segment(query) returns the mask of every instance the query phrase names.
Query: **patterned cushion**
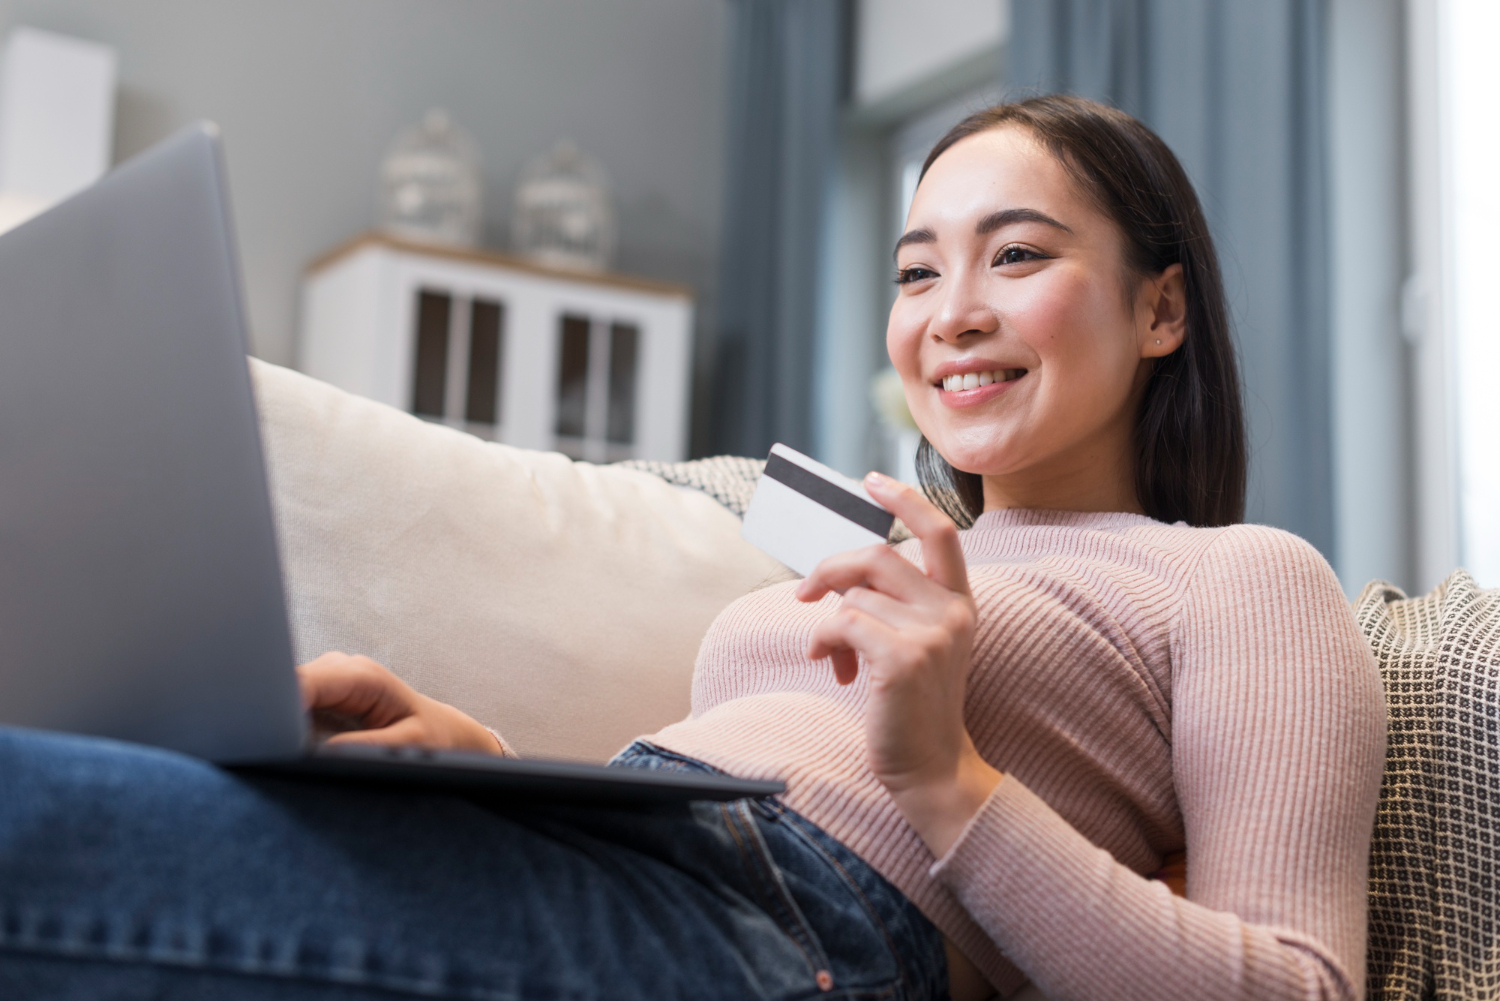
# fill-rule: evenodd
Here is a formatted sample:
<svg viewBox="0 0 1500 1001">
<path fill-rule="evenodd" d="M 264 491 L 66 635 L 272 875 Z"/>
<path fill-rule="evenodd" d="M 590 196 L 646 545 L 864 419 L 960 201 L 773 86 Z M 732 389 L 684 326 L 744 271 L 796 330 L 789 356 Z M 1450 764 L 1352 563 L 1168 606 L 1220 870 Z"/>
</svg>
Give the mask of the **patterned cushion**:
<svg viewBox="0 0 1500 1001">
<path fill-rule="evenodd" d="M 1500 591 L 1482 591 L 1465 571 L 1457 571 L 1429 595 L 1411 599 L 1383 581 L 1369 584 L 1356 602 L 1355 614 L 1381 665 L 1389 714 L 1389 745 L 1371 857 L 1370 904 L 1369 996 L 1372 1000 L 1433 998 L 1500 998 L 1500 737 Z"/>
<path fill-rule="evenodd" d="M 614 464 L 620 467 L 635 469 L 653 474 L 672 484 L 698 490 L 713 498 L 736 515 L 743 518 L 765 464 L 765 460 L 733 456 L 717 456 L 708 458 L 683 462 L 668 462 L 648 460 L 628 460 Z"/>
</svg>

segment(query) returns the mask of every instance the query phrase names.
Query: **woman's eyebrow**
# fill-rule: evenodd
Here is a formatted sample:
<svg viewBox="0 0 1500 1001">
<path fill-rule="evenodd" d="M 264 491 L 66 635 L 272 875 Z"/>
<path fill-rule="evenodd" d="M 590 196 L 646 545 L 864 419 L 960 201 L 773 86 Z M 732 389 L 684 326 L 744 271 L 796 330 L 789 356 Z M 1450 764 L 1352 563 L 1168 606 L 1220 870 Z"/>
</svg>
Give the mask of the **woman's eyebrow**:
<svg viewBox="0 0 1500 1001">
<path fill-rule="evenodd" d="M 1024 222 L 1033 222 L 1049 225 L 1072 235 L 1071 228 L 1057 220 L 1037 210 L 1026 208 L 1012 208 L 991 213 L 976 223 L 975 230 L 976 235 L 987 235 L 1009 225 Z"/>
<path fill-rule="evenodd" d="M 1026 208 L 1012 208 L 991 213 L 980 220 L 974 228 L 977 235 L 987 235 L 1009 225 L 1025 222 L 1033 222 L 1051 226 L 1071 235 L 1073 230 L 1061 222 L 1037 210 Z M 908 231 L 899 238 L 893 251 L 893 257 L 904 246 L 912 244 L 925 244 L 937 242 L 933 230 L 924 227 Z"/>
<path fill-rule="evenodd" d="M 937 242 L 935 234 L 930 228 L 918 228 L 905 233 L 898 239 L 893 250 L 893 256 L 904 246 L 912 244 L 924 244 Z"/>
</svg>

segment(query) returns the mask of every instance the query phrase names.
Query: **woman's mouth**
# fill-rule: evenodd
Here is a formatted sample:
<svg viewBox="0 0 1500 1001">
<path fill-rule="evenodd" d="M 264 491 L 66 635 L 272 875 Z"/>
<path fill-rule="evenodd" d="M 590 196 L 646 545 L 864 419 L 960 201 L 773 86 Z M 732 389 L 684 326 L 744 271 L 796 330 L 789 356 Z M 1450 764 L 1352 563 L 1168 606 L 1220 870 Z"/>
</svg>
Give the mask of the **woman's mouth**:
<svg viewBox="0 0 1500 1001">
<path fill-rule="evenodd" d="M 1025 374 L 1026 369 L 1000 369 L 992 371 L 975 372 L 947 376 L 942 381 L 942 386 L 945 392 L 956 392 L 984 387 L 997 382 L 1013 381 Z"/>
<path fill-rule="evenodd" d="M 942 378 L 940 398 L 949 406 L 969 406 L 984 402 L 1005 391 L 1026 374 L 1027 369 L 1008 368 L 951 375 Z"/>
</svg>

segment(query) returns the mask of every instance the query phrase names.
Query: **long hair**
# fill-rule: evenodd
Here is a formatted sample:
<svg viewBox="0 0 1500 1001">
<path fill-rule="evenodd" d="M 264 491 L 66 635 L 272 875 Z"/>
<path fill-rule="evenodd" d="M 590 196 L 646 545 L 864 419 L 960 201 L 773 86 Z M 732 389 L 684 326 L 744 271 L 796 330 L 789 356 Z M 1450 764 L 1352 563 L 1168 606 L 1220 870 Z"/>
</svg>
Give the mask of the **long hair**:
<svg viewBox="0 0 1500 1001">
<path fill-rule="evenodd" d="M 940 155 L 963 138 L 1010 124 L 1028 129 L 1059 161 L 1124 235 L 1128 268 L 1140 275 L 1155 275 L 1174 264 L 1182 265 L 1186 297 L 1186 335 L 1179 349 L 1153 362 L 1134 428 L 1136 494 L 1146 514 L 1156 520 L 1202 526 L 1230 525 L 1243 519 L 1246 485 L 1246 438 L 1237 366 L 1217 256 L 1199 200 L 1183 168 L 1164 142 L 1136 118 L 1105 105 L 1072 96 L 1045 96 L 992 107 L 966 117 L 939 140 L 923 163 L 922 176 Z M 971 524 L 983 507 L 982 477 L 950 466 L 923 437 L 918 450 L 917 469 L 924 491 L 963 527 Z"/>
</svg>

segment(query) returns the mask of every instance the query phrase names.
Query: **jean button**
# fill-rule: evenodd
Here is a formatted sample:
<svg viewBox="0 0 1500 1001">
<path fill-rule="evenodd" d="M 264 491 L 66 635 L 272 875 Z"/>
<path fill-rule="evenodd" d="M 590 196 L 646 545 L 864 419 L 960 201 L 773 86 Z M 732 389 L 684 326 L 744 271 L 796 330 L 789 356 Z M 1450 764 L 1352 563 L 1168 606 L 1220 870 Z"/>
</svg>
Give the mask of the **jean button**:
<svg viewBox="0 0 1500 1001">
<path fill-rule="evenodd" d="M 832 991 L 834 984 L 833 977 L 829 971 L 825 970 L 818 970 L 815 976 L 815 980 L 818 987 L 821 991 L 825 992 Z"/>
</svg>

